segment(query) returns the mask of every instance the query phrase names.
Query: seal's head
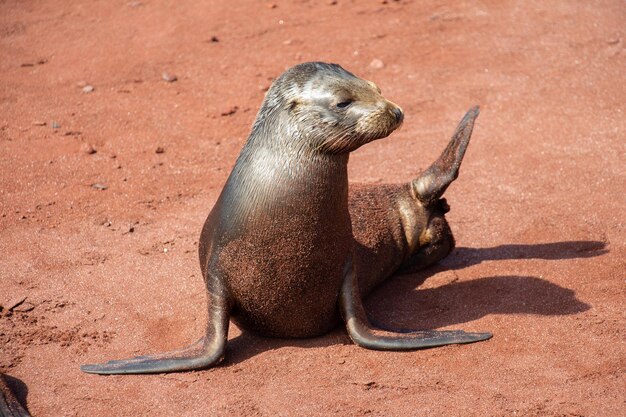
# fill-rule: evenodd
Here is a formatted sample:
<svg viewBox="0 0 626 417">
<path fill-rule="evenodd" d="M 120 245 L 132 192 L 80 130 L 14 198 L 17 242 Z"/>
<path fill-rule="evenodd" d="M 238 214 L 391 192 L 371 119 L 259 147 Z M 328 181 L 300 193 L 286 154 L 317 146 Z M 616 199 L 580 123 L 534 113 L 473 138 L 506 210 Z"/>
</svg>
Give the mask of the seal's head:
<svg viewBox="0 0 626 417">
<path fill-rule="evenodd" d="M 290 141 L 300 149 L 309 149 L 316 152 L 336 154 L 350 152 L 367 143 L 387 136 L 401 125 L 404 116 L 400 107 L 384 98 L 380 90 L 374 83 L 362 79 L 347 71 L 338 65 L 318 62 L 310 62 L 295 66 L 283 73 L 273 84 L 267 94 L 252 131 L 262 128 L 265 123 L 281 123 L 281 132 L 288 133 L 288 138 L 280 138 L 284 141 Z"/>
</svg>

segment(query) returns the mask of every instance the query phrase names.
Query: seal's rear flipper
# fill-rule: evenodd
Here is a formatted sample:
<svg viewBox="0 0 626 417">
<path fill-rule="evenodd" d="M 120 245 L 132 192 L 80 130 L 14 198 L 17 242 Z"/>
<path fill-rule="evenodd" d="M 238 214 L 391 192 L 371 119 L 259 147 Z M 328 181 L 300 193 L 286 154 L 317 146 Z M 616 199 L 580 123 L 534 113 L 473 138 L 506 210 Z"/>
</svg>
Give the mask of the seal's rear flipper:
<svg viewBox="0 0 626 417">
<path fill-rule="evenodd" d="M 81 366 L 82 372 L 100 374 L 141 374 L 174 372 L 203 369 L 217 364 L 223 359 L 226 346 L 230 314 L 230 304 L 222 280 L 210 273 L 207 279 L 207 288 L 209 299 L 208 325 L 206 335 L 191 346 L 175 351 L 120 360 L 115 360 L 99 364 L 87 364 Z"/>
<path fill-rule="evenodd" d="M 479 107 L 475 106 L 468 111 L 459 124 L 447 147 L 436 161 L 416 179 L 412 181 L 411 186 L 416 198 L 426 207 L 441 197 L 451 182 L 457 178 L 461 163 L 470 140 L 475 120 L 479 114 Z"/>
<path fill-rule="evenodd" d="M 352 262 L 348 262 L 340 295 L 340 310 L 345 322 L 349 337 L 358 345 L 369 349 L 380 350 L 413 350 L 455 344 L 466 344 L 490 339 L 493 334 L 486 332 L 469 333 L 460 330 L 440 331 L 431 330 L 402 333 L 392 332 L 375 329 L 370 323 L 363 306 L 354 268 Z"/>
</svg>

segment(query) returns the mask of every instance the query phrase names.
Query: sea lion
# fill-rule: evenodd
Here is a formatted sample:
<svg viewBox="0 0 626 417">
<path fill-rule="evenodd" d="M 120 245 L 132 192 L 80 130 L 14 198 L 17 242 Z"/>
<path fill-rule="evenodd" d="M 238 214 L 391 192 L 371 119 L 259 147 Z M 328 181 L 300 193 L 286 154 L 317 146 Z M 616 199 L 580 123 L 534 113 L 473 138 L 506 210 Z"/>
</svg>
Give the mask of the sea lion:
<svg viewBox="0 0 626 417">
<path fill-rule="evenodd" d="M 125 374 L 170 372 L 205 368 L 219 363 L 224 356 L 229 322 L 232 318 L 240 327 L 268 336 L 288 338 L 314 337 L 328 332 L 343 318 L 349 335 L 356 344 L 370 349 L 405 350 L 484 340 L 492 336 L 488 333 L 468 333 L 461 331 L 422 331 L 402 333 L 375 330 L 368 321 L 361 298 L 398 270 L 415 270 L 431 264 L 447 255 L 454 248 L 454 239 L 444 216 L 448 208 L 441 194 L 456 177 L 478 113 L 477 106 L 467 113 L 442 156 L 419 177 L 407 184 L 348 188 L 347 166 L 349 153 L 370 142 L 387 136 L 402 124 L 404 115 L 400 107 L 384 98 L 376 85 L 358 77 L 335 64 L 312 62 L 298 65 L 284 72 L 268 90 L 248 138 L 225 185 L 202 230 L 199 243 L 200 264 L 208 295 L 208 322 L 205 336 L 193 345 L 178 351 L 81 366 L 82 371 L 100 374 Z"/>
<path fill-rule="evenodd" d="M 8 382 L 6 374 L 0 373 L 0 417 L 32 417 L 29 413 L 21 404 L 11 389 Z"/>
</svg>

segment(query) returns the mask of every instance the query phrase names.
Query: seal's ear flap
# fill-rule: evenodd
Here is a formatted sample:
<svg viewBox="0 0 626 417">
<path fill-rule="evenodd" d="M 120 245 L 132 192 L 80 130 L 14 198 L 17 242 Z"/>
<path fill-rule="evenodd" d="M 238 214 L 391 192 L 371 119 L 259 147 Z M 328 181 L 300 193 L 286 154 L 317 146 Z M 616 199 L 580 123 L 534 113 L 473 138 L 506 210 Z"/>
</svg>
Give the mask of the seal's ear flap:
<svg viewBox="0 0 626 417">
<path fill-rule="evenodd" d="M 410 183 L 415 197 L 425 206 L 430 205 L 441 197 L 447 188 L 458 176 L 459 168 L 470 140 L 475 120 L 479 114 L 479 107 L 475 106 L 468 111 L 459 124 L 447 147 L 436 161 L 425 171 Z"/>
<path fill-rule="evenodd" d="M 297 99 L 292 99 L 288 102 L 287 107 L 288 111 L 291 112 L 294 110 L 295 110 L 299 103 L 298 103 Z"/>
</svg>

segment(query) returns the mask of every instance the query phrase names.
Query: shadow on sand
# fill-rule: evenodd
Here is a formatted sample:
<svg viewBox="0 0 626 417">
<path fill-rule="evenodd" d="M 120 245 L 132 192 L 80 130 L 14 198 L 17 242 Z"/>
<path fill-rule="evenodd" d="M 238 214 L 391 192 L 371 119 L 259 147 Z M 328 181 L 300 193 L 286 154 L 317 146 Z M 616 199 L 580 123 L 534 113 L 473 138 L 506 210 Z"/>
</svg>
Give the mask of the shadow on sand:
<svg viewBox="0 0 626 417">
<path fill-rule="evenodd" d="M 560 260 L 564 259 L 585 258 L 594 257 L 608 253 L 605 242 L 599 241 L 567 241 L 565 242 L 560 242 L 537 244 L 511 244 L 501 245 L 490 248 L 465 248 L 463 247 L 455 249 L 452 254 L 441 262 L 449 269 L 457 269 L 464 267 L 481 263 L 482 261 L 493 260 L 528 259 Z"/>
<path fill-rule="evenodd" d="M 588 310 L 590 306 L 576 298 L 574 291 L 537 277 L 512 275 L 486 277 L 463 282 L 454 282 L 435 288 L 417 289 L 427 278 L 439 272 L 460 269 L 492 260 L 533 259 L 554 260 L 595 257 L 607 253 L 606 243 L 598 241 L 570 241 L 539 244 L 510 244 L 487 248 L 458 248 L 439 264 L 413 274 L 396 276 L 379 287 L 366 299 L 366 307 L 373 322 L 381 327 L 404 331 L 408 329 L 433 329 L 456 325 L 475 320 L 490 314 L 532 314 L 548 316 L 574 314 Z M 351 343 L 345 331 L 340 327 L 324 337 L 296 340 L 271 339 L 259 337 L 246 331 L 229 342 L 226 365 L 237 363 L 264 351 L 288 346 L 309 348 Z M 489 329 L 466 329 L 476 331 L 481 331 Z"/>
</svg>

